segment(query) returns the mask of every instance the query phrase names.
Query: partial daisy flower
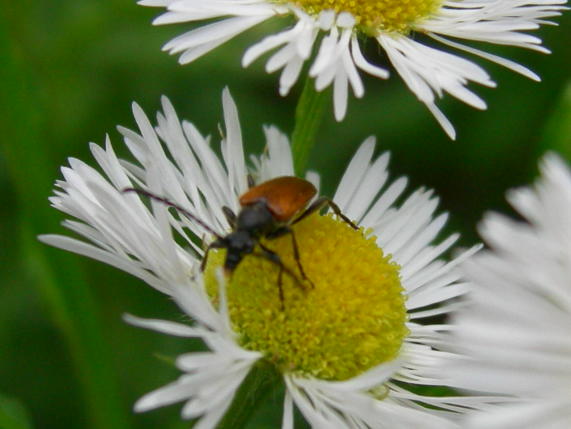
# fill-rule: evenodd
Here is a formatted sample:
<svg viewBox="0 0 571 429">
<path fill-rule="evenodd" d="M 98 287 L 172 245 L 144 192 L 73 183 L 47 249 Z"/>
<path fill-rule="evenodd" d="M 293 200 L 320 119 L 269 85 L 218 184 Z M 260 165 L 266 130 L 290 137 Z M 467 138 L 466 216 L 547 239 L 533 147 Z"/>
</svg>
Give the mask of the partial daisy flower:
<svg viewBox="0 0 571 429">
<path fill-rule="evenodd" d="M 563 429 L 571 427 L 571 171 L 559 157 L 549 153 L 541 164 L 542 176 L 534 188 L 519 189 L 508 193 L 508 199 L 526 222 L 516 221 L 495 213 L 488 214 L 479 230 L 491 248 L 462 264 L 463 271 L 474 284 L 474 289 L 469 296 L 468 306 L 455 317 L 455 349 L 468 356 L 455 365 L 446 364 L 453 384 L 459 387 L 505 395 L 505 405 L 472 415 L 466 427 L 493 429 Z"/>
<path fill-rule="evenodd" d="M 167 8 L 167 12 L 156 19 L 154 24 L 167 24 L 211 20 L 215 21 L 187 32 L 167 43 L 163 48 L 173 54 L 181 53 L 180 63 L 189 63 L 244 31 L 274 17 L 291 17 L 296 23 L 283 31 L 269 36 L 248 48 L 241 62 L 246 67 L 264 54 L 277 49 L 266 62 L 268 74 L 282 69 L 279 84 L 280 95 L 286 95 L 298 79 L 305 61 L 312 61 L 308 72 L 315 80 L 315 88 L 319 92 L 333 84 L 334 111 L 337 121 L 342 120 L 346 113 L 349 85 L 356 97 L 363 97 L 364 89 L 359 70 L 385 80 L 390 75 L 387 70 L 369 62 L 362 53 L 360 43 L 371 38 L 382 48 L 388 59 L 413 93 L 425 104 L 451 138 L 455 138 L 454 128 L 445 116 L 436 106 L 436 99 L 442 97 L 445 92 L 478 109 L 486 109 L 485 102 L 466 87 L 469 81 L 490 87 L 496 86 L 487 73 L 473 62 L 420 41 L 417 36 L 421 34 L 438 43 L 492 61 L 534 80 L 540 80 L 534 72 L 512 61 L 461 43 L 456 39 L 522 47 L 545 53 L 550 52 L 541 45 L 541 39 L 521 32 L 536 29 L 542 24 L 549 24 L 548 18 L 559 16 L 567 0 L 463 0 L 457 1 L 423 0 L 402 1 L 300 0 L 291 1 L 247 0 L 140 0 L 141 5 Z M 314 47 L 318 53 L 313 58 Z"/>
<path fill-rule="evenodd" d="M 434 363 L 456 356 L 439 350 L 447 326 L 439 319 L 457 306 L 455 299 L 469 290 L 455 268 L 476 250 L 470 249 L 449 262 L 441 258 L 458 239 L 457 233 L 432 245 L 446 222 L 447 214 L 434 215 L 439 203 L 430 190 L 420 189 L 405 198 L 406 177 L 388 182 L 388 153 L 374 159 L 375 139 L 366 139 L 352 159 L 333 198 L 344 214 L 360 226 L 357 230 L 335 215 L 315 213 L 292 225 L 300 256 L 296 257 L 291 234 L 271 239 L 261 237 L 262 244 L 277 254 L 289 270 L 280 277 L 278 264 L 256 254 L 244 256 L 232 272 L 223 275 L 225 249 L 211 249 L 204 273 L 201 269 L 205 247 L 214 240 L 212 230 L 223 236 L 232 230 L 225 207 L 239 213 L 238 197 L 248 190 L 248 173 L 259 183 L 281 176 L 294 176 L 289 140 L 274 127 L 266 127 L 267 152 L 246 162 L 236 107 L 227 90 L 223 95 L 225 127 L 220 160 L 209 142 L 190 122 L 180 122 L 167 99 L 154 127 L 136 104 L 133 109 L 139 132 L 119 128 L 134 159 L 117 159 L 109 140 L 104 148 L 91 145 L 101 172 L 76 159 L 70 159 L 51 204 L 76 219 L 64 223 L 84 240 L 49 234 L 40 238 L 46 243 L 105 262 L 137 276 L 156 289 L 171 296 L 193 323 L 189 325 L 128 317 L 131 323 L 172 335 L 202 339 L 210 351 L 182 354 L 175 363 L 184 374 L 178 380 L 143 397 L 135 406 L 138 412 L 185 400 L 182 417 L 200 419 L 199 428 L 213 428 L 231 404 L 237 390 L 254 366 L 264 361 L 278 371 L 285 384 L 283 429 L 292 428 L 294 404 L 314 428 L 393 428 L 398 427 L 457 428 L 456 417 L 467 409 L 480 409 L 485 400 L 477 397 L 429 396 L 419 393 L 423 385 L 438 386 L 443 373 Z M 154 199 L 123 191 L 131 186 L 165 198 L 201 219 L 200 223 Z M 312 171 L 305 178 L 319 188 L 319 176 Z"/>
</svg>

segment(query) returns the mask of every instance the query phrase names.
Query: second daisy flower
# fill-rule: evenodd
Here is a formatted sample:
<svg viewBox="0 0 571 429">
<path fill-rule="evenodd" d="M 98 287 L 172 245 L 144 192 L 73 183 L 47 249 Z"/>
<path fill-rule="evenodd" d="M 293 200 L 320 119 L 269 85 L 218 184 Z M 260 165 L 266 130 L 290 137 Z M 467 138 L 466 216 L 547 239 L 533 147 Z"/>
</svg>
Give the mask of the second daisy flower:
<svg viewBox="0 0 571 429">
<path fill-rule="evenodd" d="M 496 85 L 483 69 L 473 62 L 418 41 L 418 34 L 425 35 L 434 42 L 492 61 L 534 80 L 540 80 L 537 75 L 523 66 L 509 60 L 466 45 L 457 40 L 463 40 L 521 47 L 547 53 L 540 39 L 521 32 L 538 29 L 539 25 L 549 23 L 548 18 L 559 16 L 567 0 L 464 0 L 456 1 L 434 0 L 411 0 L 406 2 L 393 0 L 143 0 L 139 4 L 166 8 L 167 12 L 155 20 L 155 24 L 215 21 L 187 32 L 167 43 L 164 49 L 174 54 L 181 53 L 180 63 L 189 63 L 243 32 L 273 17 L 293 17 L 295 24 L 284 31 L 269 36 L 249 48 L 243 56 L 242 65 L 247 66 L 264 54 L 276 50 L 267 61 L 266 70 L 270 73 L 282 69 L 279 85 L 280 95 L 286 95 L 298 79 L 305 61 L 312 61 L 308 74 L 315 79 L 315 89 L 319 92 L 333 84 L 335 119 L 342 120 L 346 113 L 349 85 L 357 97 L 364 96 L 364 86 L 358 71 L 362 71 L 382 79 L 388 78 L 389 73 L 386 69 L 370 63 L 363 54 L 360 43 L 372 38 L 384 52 L 390 62 L 409 88 L 430 111 L 451 138 L 455 138 L 454 128 L 435 103 L 445 92 L 478 109 L 486 109 L 485 102 L 466 87 L 469 81 L 491 87 Z M 317 55 L 312 60 L 312 52 L 317 46 Z"/>
</svg>

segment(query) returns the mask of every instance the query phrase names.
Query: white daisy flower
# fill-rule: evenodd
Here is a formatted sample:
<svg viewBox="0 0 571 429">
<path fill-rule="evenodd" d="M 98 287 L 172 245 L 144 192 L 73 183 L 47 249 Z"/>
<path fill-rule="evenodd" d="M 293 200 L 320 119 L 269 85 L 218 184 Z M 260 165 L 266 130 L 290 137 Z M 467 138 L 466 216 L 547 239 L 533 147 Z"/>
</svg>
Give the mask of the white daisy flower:
<svg viewBox="0 0 571 429">
<path fill-rule="evenodd" d="M 55 207 L 75 218 L 64 223 L 85 240 L 53 235 L 41 237 L 46 243 L 105 262 L 137 276 L 156 289 L 171 296 L 193 321 L 192 325 L 128 317 L 132 323 L 177 336 L 203 339 L 210 351 L 187 353 L 177 359 L 177 367 L 184 373 L 180 379 L 143 397 L 135 406 L 140 412 L 184 400 L 183 418 L 200 418 L 199 428 L 213 428 L 231 404 L 237 390 L 254 366 L 265 361 L 278 371 L 287 386 L 284 402 L 283 429 L 292 428 L 294 404 L 314 428 L 457 428 L 457 415 L 470 408 L 480 409 L 485 400 L 476 397 L 426 396 L 418 393 L 418 387 L 442 385 L 436 362 L 456 355 L 438 350 L 447 324 L 422 323 L 426 318 L 444 315 L 456 307 L 454 299 L 467 291 L 467 285 L 461 281 L 455 267 L 476 250 L 472 248 L 448 263 L 440 258 L 458 239 L 457 233 L 432 245 L 447 220 L 446 213 L 434 217 L 438 202 L 430 190 L 420 189 L 405 198 L 406 177 L 388 182 L 388 153 L 374 159 L 374 138 L 366 139 L 352 159 L 333 198 L 343 212 L 361 227 L 358 231 L 334 216 L 315 213 L 292 226 L 300 251 L 297 265 L 290 235 L 261 242 L 278 254 L 288 271 L 279 285 L 279 268 L 265 257 L 245 256 L 228 276 L 223 276 L 224 250 L 211 250 L 204 275 L 200 267 L 204 254 L 199 240 L 213 241 L 210 228 L 224 236 L 231 229 L 222 207 L 239 211 L 238 197 L 248 189 L 248 172 L 259 182 L 294 173 L 288 139 L 273 127 L 266 127 L 267 151 L 260 157 L 251 157 L 251 168 L 245 162 L 236 107 L 227 90 L 223 95 L 225 127 L 221 148 L 222 162 L 208 142 L 190 122 L 180 122 L 166 98 L 154 128 L 137 104 L 133 109 L 139 132 L 119 128 L 134 160 L 117 159 L 109 140 L 104 148 L 91 146 L 102 173 L 74 158 L 62 170 L 64 177 L 51 201 Z M 133 186 L 164 197 L 196 215 L 202 222 L 196 222 L 163 203 L 122 191 Z M 319 187 L 319 175 L 309 172 L 306 179 Z M 308 281 L 301 280 L 300 264 Z"/>
<path fill-rule="evenodd" d="M 546 19 L 558 16 L 567 0 L 413 0 L 406 2 L 391 0 L 298 0 L 294 1 L 244 0 L 141 0 L 138 4 L 166 8 L 167 12 L 156 19 L 154 24 L 165 24 L 211 20 L 215 21 L 187 32 L 167 43 L 163 48 L 173 54 L 181 53 L 180 62 L 184 64 L 191 62 L 242 32 L 273 17 L 293 17 L 295 24 L 281 32 L 269 36 L 247 49 L 242 60 L 243 66 L 247 66 L 264 54 L 275 50 L 266 63 L 266 72 L 271 73 L 281 69 L 279 92 L 285 96 L 298 79 L 305 61 L 311 60 L 309 75 L 315 79 L 315 87 L 319 92 L 333 84 L 334 112 L 338 122 L 345 117 L 349 85 L 356 97 L 363 97 L 364 89 L 359 70 L 383 79 L 390 75 L 386 69 L 370 63 L 364 56 L 360 47 L 360 39 L 373 38 L 384 51 L 389 60 L 410 89 L 428 108 L 451 138 L 455 138 L 454 128 L 435 103 L 445 92 L 478 109 L 486 109 L 486 103 L 466 87 L 469 81 L 491 87 L 496 85 L 484 70 L 473 62 L 420 41 L 416 35 L 423 34 L 431 41 L 492 61 L 534 80 L 540 80 L 537 75 L 525 67 L 509 60 L 463 44 L 457 39 L 522 47 L 545 53 L 550 52 L 541 45 L 541 39 L 521 32 L 536 29 L 542 24 L 552 23 Z"/>
<path fill-rule="evenodd" d="M 495 213 L 487 215 L 479 231 L 492 249 L 481 253 L 463 265 L 463 270 L 474 283 L 474 290 L 469 296 L 469 306 L 455 317 L 457 349 L 469 356 L 454 367 L 447 363 L 454 384 L 459 387 L 506 395 L 506 405 L 473 416 L 470 427 L 492 429 L 564 429 L 571 426 L 571 171 L 560 158 L 552 154 L 546 156 L 541 165 L 542 176 L 535 187 L 515 190 L 508 194 L 508 199 L 526 222 L 516 221 Z"/>
</svg>

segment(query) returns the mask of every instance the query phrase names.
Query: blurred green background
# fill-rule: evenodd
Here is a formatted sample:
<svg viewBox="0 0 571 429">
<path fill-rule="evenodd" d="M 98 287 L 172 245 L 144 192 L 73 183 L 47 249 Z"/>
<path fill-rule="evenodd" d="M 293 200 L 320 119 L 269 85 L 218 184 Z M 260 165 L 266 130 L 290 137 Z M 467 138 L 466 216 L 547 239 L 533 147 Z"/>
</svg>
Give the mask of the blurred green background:
<svg viewBox="0 0 571 429">
<path fill-rule="evenodd" d="M 221 120 L 221 89 L 228 84 L 239 108 L 247 149 L 259 153 L 263 144 L 261 124 L 274 123 L 287 133 L 292 131 L 294 108 L 301 84 L 286 99 L 277 96 L 277 76 L 264 74 L 262 60 L 244 71 L 240 66 L 241 53 L 252 41 L 259 40 L 273 24 L 264 24 L 188 66 L 178 66 L 176 58 L 161 52 L 161 46 L 188 26 L 151 27 L 150 21 L 160 11 L 141 7 L 128 0 L 62 0 L 55 2 L 25 0 L 4 3 L 0 9 L 0 118 L 2 151 L 0 155 L 0 238 L 0 428 L 182 428 L 190 425 L 178 419 L 178 405 L 140 415 L 132 414 L 132 405 L 141 395 L 178 377 L 178 371 L 156 355 L 173 356 L 195 345 L 129 326 L 120 319 L 125 311 L 147 317 L 180 319 L 177 309 L 169 300 L 127 275 L 109 267 L 41 245 L 34 237 L 40 233 L 66 233 L 60 225 L 63 215 L 48 207 L 47 198 L 68 156 L 91 161 L 87 142 L 102 143 L 108 132 L 118 153 L 124 153 L 115 125 L 134 126 L 129 103 L 136 100 L 152 118 L 159 107 L 160 94 L 169 95 L 180 116 L 193 121 L 202 132 L 218 136 L 217 125 Z M 546 27 L 537 32 L 554 54 L 547 56 L 510 47 L 488 47 L 484 48 L 527 65 L 542 76 L 543 83 L 535 83 L 492 64 L 478 60 L 498 83 L 498 89 L 474 88 L 489 104 L 487 112 L 476 111 L 449 97 L 439 104 L 457 127 L 458 141 L 450 141 L 425 109 L 405 87 L 396 74 L 386 82 L 365 76 L 366 95 L 362 100 L 350 99 L 347 119 L 338 125 L 328 112 L 319 135 L 319 145 L 309 165 L 322 173 L 324 193 L 331 193 L 355 146 L 371 133 L 378 137 L 378 151 L 392 151 L 391 169 L 394 175 L 408 174 L 414 187 L 424 185 L 434 188 L 441 199 L 441 208 L 452 213 L 446 232 L 462 231 L 462 245 L 476 243 L 475 225 L 486 209 L 507 210 L 503 197 L 507 188 L 529 182 L 536 175 L 538 157 L 550 148 L 571 154 L 571 13 L 559 19 L 559 28 Z M 252 427 L 269 428 L 279 424 L 280 404 L 278 398 L 263 411 Z M 369 59 L 381 63 L 385 60 L 376 57 L 378 49 L 372 44 L 367 48 Z"/>
</svg>

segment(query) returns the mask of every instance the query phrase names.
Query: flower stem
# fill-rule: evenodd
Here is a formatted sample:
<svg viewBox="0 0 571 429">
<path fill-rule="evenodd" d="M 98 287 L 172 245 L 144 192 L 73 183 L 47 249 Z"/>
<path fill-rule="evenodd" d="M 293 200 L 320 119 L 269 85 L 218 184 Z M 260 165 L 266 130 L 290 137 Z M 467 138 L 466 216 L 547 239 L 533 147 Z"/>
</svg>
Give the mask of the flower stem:
<svg viewBox="0 0 571 429">
<path fill-rule="evenodd" d="M 329 90 L 324 90 L 320 92 L 315 90 L 313 79 L 308 76 L 306 80 L 295 111 L 295 124 L 292 136 L 292 147 L 294 166 L 297 175 L 300 176 L 304 174 L 311 150 L 315 143 L 315 136 L 319 128 L 323 116 L 323 112 L 329 96 Z"/>
<path fill-rule="evenodd" d="M 242 383 L 235 396 L 231 405 L 222 419 L 218 424 L 217 429 L 240 429 L 245 427 L 258 409 L 260 404 L 277 388 L 282 385 L 282 379 L 281 375 L 274 366 L 264 360 L 260 360 L 252 369 L 246 378 Z"/>
</svg>

